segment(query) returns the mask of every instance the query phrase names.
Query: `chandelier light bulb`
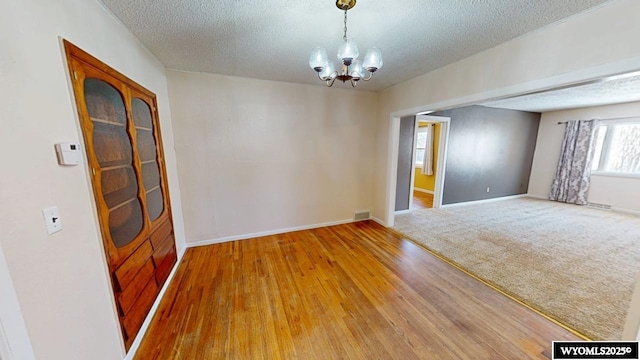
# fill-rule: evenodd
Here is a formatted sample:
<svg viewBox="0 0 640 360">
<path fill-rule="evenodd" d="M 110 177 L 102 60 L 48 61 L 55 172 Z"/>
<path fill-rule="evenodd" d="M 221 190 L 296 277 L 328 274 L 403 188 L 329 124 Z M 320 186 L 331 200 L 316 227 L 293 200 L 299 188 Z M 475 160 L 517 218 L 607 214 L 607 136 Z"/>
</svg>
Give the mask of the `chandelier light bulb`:
<svg viewBox="0 0 640 360">
<path fill-rule="evenodd" d="M 319 78 L 325 81 L 329 80 L 333 80 L 337 74 L 333 62 L 328 61 L 323 69 L 319 72 Z"/>
<path fill-rule="evenodd" d="M 358 60 L 357 60 L 353 62 L 349 68 L 350 70 L 350 74 L 349 74 L 354 80 L 358 80 L 365 75 L 365 68 L 364 68 L 362 63 Z"/>
<path fill-rule="evenodd" d="M 382 54 L 380 48 L 373 47 L 368 49 L 366 54 L 363 60 L 363 67 L 370 72 L 374 72 L 379 69 L 383 66 Z"/>
<path fill-rule="evenodd" d="M 325 48 L 317 47 L 312 50 L 309 60 L 309 65 L 314 71 L 321 72 L 325 68 L 326 68 L 329 62 L 327 54 Z"/>
<path fill-rule="evenodd" d="M 358 59 L 359 53 L 356 42 L 347 38 L 340 47 L 337 54 L 337 58 L 342 61 L 342 63 L 348 66 L 354 61 Z"/>
</svg>

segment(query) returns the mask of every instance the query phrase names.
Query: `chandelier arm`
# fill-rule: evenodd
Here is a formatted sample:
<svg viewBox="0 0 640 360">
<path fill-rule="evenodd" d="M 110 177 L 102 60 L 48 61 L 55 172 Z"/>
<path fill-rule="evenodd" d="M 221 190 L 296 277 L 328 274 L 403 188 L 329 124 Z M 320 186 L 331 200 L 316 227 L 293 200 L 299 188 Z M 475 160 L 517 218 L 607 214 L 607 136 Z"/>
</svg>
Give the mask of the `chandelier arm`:
<svg viewBox="0 0 640 360">
<path fill-rule="evenodd" d="M 361 77 L 360 80 L 368 81 L 371 80 L 372 76 L 373 78 L 373 72 L 368 72 L 369 76 L 368 74 L 368 77 Z"/>
<path fill-rule="evenodd" d="M 335 76 L 334 78 L 330 80 L 326 80 L 326 83 L 328 87 L 332 87 L 336 79 Z"/>
<path fill-rule="evenodd" d="M 354 89 L 357 85 L 357 81 L 352 78 L 353 79 L 350 79 L 351 84 Z"/>
</svg>

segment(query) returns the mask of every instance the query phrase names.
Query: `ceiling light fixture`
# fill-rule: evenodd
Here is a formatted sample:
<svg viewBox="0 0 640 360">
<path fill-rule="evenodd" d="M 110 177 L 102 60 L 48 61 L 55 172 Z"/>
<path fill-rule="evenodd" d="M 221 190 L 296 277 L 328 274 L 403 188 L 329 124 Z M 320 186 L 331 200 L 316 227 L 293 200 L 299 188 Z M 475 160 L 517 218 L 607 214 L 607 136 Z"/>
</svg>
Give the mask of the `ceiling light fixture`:
<svg viewBox="0 0 640 360">
<path fill-rule="evenodd" d="M 333 62 L 328 59 L 325 48 L 318 47 L 313 49 L 309 61 L 309 66 L 318 73 L 319 79 L 325 81 L 328 87 L 332 86 L 336 79 L 341 80 L 343 83 L 349 81 L 354 88 L 359 80 L 369 81 L 372 77 L 374 72 L 381 68 L 383 64 L 381 49 L 375 47 L 369 48 L 363 60 L 358 60 L 359 53 L 356 42 L 347 38 L 347 11 L 355 6 L 357 0 L 337 0 L 336 5 L 339 9 L 344 11 L 344 28 L 343 43 L 338 50 L 337 57 L 341 62 L 342 65 L 340 71 L 335 70 Z"/>
</svg>

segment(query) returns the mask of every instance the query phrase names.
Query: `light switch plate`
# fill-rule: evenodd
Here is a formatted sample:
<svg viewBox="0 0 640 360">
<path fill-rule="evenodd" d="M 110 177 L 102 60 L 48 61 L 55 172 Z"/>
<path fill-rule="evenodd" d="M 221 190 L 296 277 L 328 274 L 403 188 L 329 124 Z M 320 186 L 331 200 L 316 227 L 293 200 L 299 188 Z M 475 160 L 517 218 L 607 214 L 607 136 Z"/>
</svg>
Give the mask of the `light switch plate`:
<svg viewBox="0 0 640 360">
<path fill-rule="evenodd" d="M 58 208 L 56 206 L 43 209 L 43 214 L 48 234 L 50 235 L 61 230 L 62 230 L 62 221 L 60 217 Z"/>
</svg>

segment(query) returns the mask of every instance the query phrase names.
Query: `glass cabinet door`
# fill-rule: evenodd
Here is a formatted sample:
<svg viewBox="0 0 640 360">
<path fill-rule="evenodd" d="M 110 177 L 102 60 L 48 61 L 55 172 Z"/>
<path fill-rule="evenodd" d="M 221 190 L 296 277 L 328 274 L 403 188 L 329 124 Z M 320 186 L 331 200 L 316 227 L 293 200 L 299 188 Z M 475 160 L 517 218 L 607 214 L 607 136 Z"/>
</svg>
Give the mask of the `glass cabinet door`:
<svg viewBox="0 0 640 360">
<path fill-rule="evenodd" d="M 164 201 L 161 184 L 160 175 L 160 168 L 157 153 L 157 146 L 154 134 L 151 107 L 142 99 L 134 97 L 132 103 L 133 120 L 136 128 L 137 145 L 142 167 L 142 173 L 143 183 L 146 194 L 146 200 L 148 216 L 150 221 L 156 220 L 162 213 L 164 209 Z"/>
<path fill-rule="evenodd" d="M 173 227 L 160 132 L 160 126 L 156 109 L 155 94 L 66 40 L 63 40 L 83 136 L 102 240 L 125 349 L 130 348 L 151 309 L 160 289 L 167 280 L 177 260 Z"/>
<path fill-rule="evenodd" d="M 114 87 L 105 81 L 94 78 L 86 78 L 84 82 L 84 93 L 85 101 L 93 129 L 91 134 L 94 151 L 99 168 L 101 180 L 102 195 L 108 209 L 108 221 L 111 238 L 116 247 L 120 248 L 128 244 L 136 238 L 143 228 L 144 224 L 141 202 L 138 196 L 139 185 L 134 168 L 133 151 L 127 129 L 127 116 L 122 94 Z"/>
</svg>

